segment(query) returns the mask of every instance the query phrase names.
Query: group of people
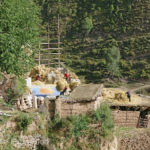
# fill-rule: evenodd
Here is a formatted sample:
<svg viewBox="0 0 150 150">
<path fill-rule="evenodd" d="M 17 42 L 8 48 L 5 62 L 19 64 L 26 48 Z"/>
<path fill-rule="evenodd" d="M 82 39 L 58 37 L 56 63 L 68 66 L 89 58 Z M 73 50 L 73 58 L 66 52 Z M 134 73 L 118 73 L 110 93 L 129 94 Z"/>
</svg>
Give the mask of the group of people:
<svg viewBox="0 0 150 150">
<path fill-rule="evenodd" d="M 69 76 L 70 75 L 66 72 L 65 72 L 64 77 L 68 82 Z M 63 91 L 60 92 L 60 95 L 65 95 L 63 94 L 67 91 L 67 87 L 65 87 Z M 39 80 L 40 82 L 41 78 L 39 74 L 36 76 L 36 80 Z"/>
</svg>

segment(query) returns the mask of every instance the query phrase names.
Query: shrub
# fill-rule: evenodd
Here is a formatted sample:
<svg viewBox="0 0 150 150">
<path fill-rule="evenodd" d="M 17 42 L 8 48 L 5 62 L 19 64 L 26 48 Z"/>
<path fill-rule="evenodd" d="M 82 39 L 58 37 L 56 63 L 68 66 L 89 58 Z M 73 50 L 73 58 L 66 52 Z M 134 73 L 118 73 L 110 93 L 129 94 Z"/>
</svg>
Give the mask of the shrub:
<svg viewBox="0 0 150 150">
<path fill-rule="evenodd" d="M 15 84 L 14 93 L 17 97 L 20 96 L 21 96 L 25 93 L 26 89 L 26 83 L 25 79 L 21 78 L 17 78 L 15 81 Z"/>
<path fill-rule="evenodd" d="M 81 131 L 84 130 L 86 130 L 88 127 L 89 121 L 89 117 L 86 115 L 78 115 L 80 116 L 75 116 L 71 117 L 72 126 L 70 131 L 70 135 L 75 135 L 73 136 L 77 137 L 81 135 Z"/>
<path fill-rule="evenodd" d="M 16 122 L 17 120 L 17 126 L 19 131 L 23 131 L 25 133 L 28 127 L 32 122 L 32 116 L 31 118 L 28 114 L 22 113 L 17 117 Z"/>
<path fill-rule="evenodd" d="M 50 130 L 49 131 L 57 130 L 61 128 L 62 128 L 63 124 L 63 120 L 61 119 L 59 115 L 54 116 L 56 117 L 50 119 L 49 124 L 50 129 L 49 127 Z"/>
<path fill-rule="evenodd" d="M 108 48 L 107 55 L 106 56 L 107 70 L 109 74 L 111 77 L 115 76 L 119 76 L 120 75 L 119 68 L 119 64 L 121 56 L 120 55 L 120 51 L 117 47 L 113 46 L 112 48 Z"/>
<path fill-rule="evenodd" d="M 21 78 L 18 78 L 14 79 L 12 88 L 8 88 L 6 92 L 7 96 L 7 99 L 8 103 L 13 104 L 11 103 L 15 102 L 16 99 L 24 94 L 26 90 L 26 83 L 25 79 L 24 79 L 20 77 Z"/>
<path fill-rule="evenodd" d="M 88 33 L 90 32 L 93 27 L 92 18 L 91 17 L 87 17 L 83 20 L 82 25 L 82 29 Z"/>
<path fill-rule="evenodd" d="M 105 138 L 106 138 L 112 135 L 114 127 L 114 124 L 112 118 L 111 111 L 108 105 L 104 103 L 102 104 L 101 104 L 99 109 L 95 112 L 94 116 L 94 120 L 96 121 L 100 121 L 101 125 L 101 131 L 102 129 L 101 136 Z"/>
</svg>

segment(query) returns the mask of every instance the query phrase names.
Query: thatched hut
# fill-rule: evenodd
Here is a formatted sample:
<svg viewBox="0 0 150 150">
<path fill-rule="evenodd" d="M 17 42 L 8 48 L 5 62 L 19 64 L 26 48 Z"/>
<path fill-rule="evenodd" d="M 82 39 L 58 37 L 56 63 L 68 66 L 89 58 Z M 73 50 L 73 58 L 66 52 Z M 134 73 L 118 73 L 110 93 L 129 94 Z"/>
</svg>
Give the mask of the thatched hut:
<svg viewBox="0 0 150 150">
<path fill-rule="evenodd" d="M 79 86 L 70 94 L 72 95 L 68 96 L 60 96 L 56 101 L 56 103 L 55 114 L 59 114 L 60 117 L 63 118 L 67 117 L 71 115 L 75 115 L 83 113 L 87 113 L 88 111 L 95 110 L 98 108 L 101 102 L 101 97 L 103 85 L 99 84 L 84 84 Z"/>
<path fill-rule="evenodd" d="M 118 103 L 111 101 L 113 102 L 108 102 L 112 111 L 112 114 L 114 122 L 116 126 L 130 127 L 145 128 L 150 128 L 150 100 L 146 99 L 141 99 L 141 102 L 139 98 L 135 104 L 134 101 L 129 103 Z"/>
</svg>

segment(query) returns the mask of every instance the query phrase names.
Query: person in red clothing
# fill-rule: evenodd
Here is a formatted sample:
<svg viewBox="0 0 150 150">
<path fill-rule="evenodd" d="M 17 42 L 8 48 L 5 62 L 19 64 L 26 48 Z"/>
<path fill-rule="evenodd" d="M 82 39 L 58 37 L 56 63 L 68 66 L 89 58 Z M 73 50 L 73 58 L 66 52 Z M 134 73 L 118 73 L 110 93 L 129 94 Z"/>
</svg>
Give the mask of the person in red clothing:
<svg viewBox="0 0 150 150">
<path fill-rule="evenodd" d="M 39 74 L 36 76 L 36 80 L 41 80 L 41 78 Z"/>
<path fill-rule="evenodd" d="M 66 71 L 64 75 L 64 76 L 67 81 L 68 81 L 69 77 L 69 75 Z"/>
</svg>

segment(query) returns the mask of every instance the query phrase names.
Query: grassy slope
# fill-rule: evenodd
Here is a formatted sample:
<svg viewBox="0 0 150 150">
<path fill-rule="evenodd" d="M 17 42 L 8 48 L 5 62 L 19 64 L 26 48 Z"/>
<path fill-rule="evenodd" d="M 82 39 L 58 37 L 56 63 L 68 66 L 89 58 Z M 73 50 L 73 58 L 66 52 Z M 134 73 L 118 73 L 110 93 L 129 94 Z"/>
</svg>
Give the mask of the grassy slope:
<svg viewBox="0 0 150 150">
<path fill-rule="evenodd" d="M 121 54 L 120 68 L 121 76 L 128 79 L 143 79 L 150 78 L 150 68 L 149 57 L 150 39 L 149 4 L 147 0 L 145 0 L 140 2 L 136 0 L 132 2 L 128 1 L 120 0 L 107 0 L 103 2 L 96 1 L 78 0 L 56 2 L 51 0 L 49 2 L 45 2 L 43 6 L 43 21 L 45 25 L 49 19 L 51 31 L 50 35 L 52 40 L 55 37 L 52 31 L 57 30 L 57 21 L 58 5 L 59 7 L 59 12 L 61 19 L 61 40 L 63 43 L 64 52 L 63 50 L 63 61 L 74 71 L 79 75 L 84 77 L 88 82 L 99 82 L 107 76 L 108 71 L 106 67 L 107 62 L 105 58 L 108 48 L 114 45 L 119 47 Z M 93 27 L 89 33 L 88 33 L 82 28 L 83 20 L 87 17 L 92 18 Z M 47 13 L 50 8 L 51 12 Z"/>
</svg>

